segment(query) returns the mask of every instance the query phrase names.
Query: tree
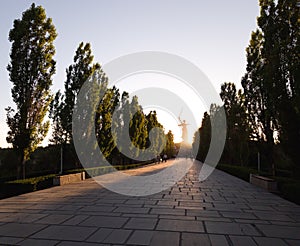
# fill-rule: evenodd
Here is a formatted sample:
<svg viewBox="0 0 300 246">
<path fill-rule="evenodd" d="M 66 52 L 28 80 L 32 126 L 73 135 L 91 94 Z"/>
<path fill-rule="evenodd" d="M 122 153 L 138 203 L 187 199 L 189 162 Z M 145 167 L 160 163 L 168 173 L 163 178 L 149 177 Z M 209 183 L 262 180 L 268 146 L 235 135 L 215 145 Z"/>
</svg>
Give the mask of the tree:
<svg viewBox="0 0 300 246">
<path fill-rule="evenodd" d="M 131 101 L 130 106 L 130 114 L 131 118 L 129 128 L 129 132 L 130 138 L 133 144 L 137 149 L 136 148 L 136 153 L 132 153 L 134 157 L 138 157 L 140 152 L 139 150 L 142 150 L 146 148 L 146 143 L 148 136 L 149 132 L 147 130 L 147 123 L 148 123 L 144 114 L 143 111 L 142 107 L 139 105 L 137 96 L 134 96 Z"/>
<path fill-rule="evenodd" d="M 251 34 L 252 36 L 249 45 L 246 50 L 247 54 L 247 71 L 245 75 L 242 79 L 242 84 L 244 91 L 244 95 L 246 108 L 250 126 L 251 132 L 251 138 L 257 141 L 261 141 L 266 140 L 266 136 L 271 134 L 265 133 L 273 130 L 269 126 L 270 118 L 268 113 L 267 115 L 267 96 L 266 92 L 263 87 L 263 77 L 262 73 L 263 67 L 262 48 L 263 44 L 262 35 L 261 31 L 257 30 Z"/>
<path fill-rule="evenodd" d="M 268 82 L 268 89 L 272 89 L 271 94 L 276 111 L 276 115 L 278 123 L 278 140 L 285 152 L 292 160 L 299 172 L 300 155 L 297 146 L 300 140 L 300 113 L 299 109 L 300 101 L 300 59 L 299 55 L 300 49 L 300 27 L 299 10 L 296 6 L 298 1 L 292 0 L 287 2 L 282 0 L 277 2 L 276 6 L 273 13 L 268 13 L 270 7 L 265 4 L 261 4 L 262 12 L 258 22 L 264 34 L 265 43 L 263 52 L 266 62 L 265 77 Z M 276 85 L 272 87 L 271 84 Z"/>
<path fill-rule="evenodd" d="M 201 126 L 198 130 L 194 135 L 193 146 L 194 154 L 196 154 L 196 159 L 201 160 L 199 161 L 204 162 L 208 152 L 211 140 L 211 125 L 210 116 L 206 111 L 203 116 Z M 198 149 L 198 153 L 197 151 Z"/>
<path fill-rule="evenodd" d="M 238 163 L 241 165 L 247 164 L 248 156 L 249 127 L 248 120 L 246 114 L 246 110 L 244 104 L 244 97 L 241 90 L 237 91 L 234 83 L 225 83 L 221 85 L 221 91 L 220 96 L 224 102 L 224 106 L 227 122 L 227 135 L 225 149 L 223 153 L 223 162 L 228 162 L 232 164 Z"/>
<path fill-rule="evenodd" d="M 295 164 L 300 162 L 300 155 L 297 150 L 297 144 L 300 140 L 300 115 L 299 111 L 300 99 L 299 95 L 300 87 L 298 82 L 300 77 L 299 38 L 299 11 L 296 7 L 297 1 L 295 0 L 288 1 L 260 0 L 260 6 L 261 10 L 258 19 L 258 24 L 259 28 L 252 36 L 249 47 L 247 49 L 247 72 L 242 80 L 242 84 L 244 88 L 246 104 L 251 120 L 252 127 L 256 125 L 257 133 L 261 132 L 259 140 L 267 142 L 268 148 L 268 159 L 272 164 L 273 174 L 275 174 L 274 158 L 273 151 L 275 143 L 281 142 L 281 145 L 293 160 Z"/>
<path fill-rule="evenodd" d="M 160 123 L 159 122 L 157 118 L 157 114 L 156 111 L 151 111 L 146 115 L 147 123 L 147 128 L 148 136 L 149 136 L 150 132 L 153 128 L 157 128 L 161 130 L 163 133 L 163 125 Z M 164 141 L 164 136 L 163 134 L 159 134 L 158 130 L 156 133 L 152 132 L 153 136 L 153 140 L 150 144 L 150 140 L 147 136 L 146 145 L 146 147 L 149 147 L 151 143 L 151 148 L 153 151 L 158 150 L 161 145 Z M 156 153 L 159 154 L 161 153 Z"/>
<path fill-rule="evenodd" d="M 75 103 L 76 103 L 77 96 L 82 86 L 87 80 L 95 71 L 97 69 L 101 70 L 99 63 L 93 64 L 93 57 L 90 44 L 81 42 L 78 47 L 75 53 L 74 60 L 74 64 L 70 65 L 66 70 L 67 78 L 64 85 L 65 89 L 63 96 L 60 91 L 57 92 L 52 108 L 51 112 L 52 120 L 54 125 L 54 129 L 52 139 L 55 143 L 59 140 L 60 143 L 72 143 L 72 117 Z M 107 78 L 104 75 L 103 79 L 106 81 L 103 81 L 107 83 Z"/>
<path fill-rule="evenodd" d="M 96 112 L 95 122 L 96 130 L 96 135 L 99 147 L 101 151 L 106 158 L 110 157 L 110 155 L 115 147 L 115 142 L 112 133 L 112 124 L 116 124 L 119 122 L 114 122 L 112 118 L 113 114 L 119 103 L 120 97 L 119 91 L 115 86 L 111 89 L 107 89 L 106 93 L 100 102 Z"/>
<path fill-rule="evenodd" d="M 55 96 L 50 105 L 49 116 L 50 119 L 52 119 L 52 128 L 53 130 L 52 137 L 50 140 L 54 145 L 58 145 L 63 143 L 64 141 L 64 131 L 62 127 L 62 122 L 61 118 L 63 105 L 62 104 L 60 100 L 62 96 L 60 91 L 58 91 Z"/>
<path fill-rule="evenodd" d="M 57 35 L 56 31 L 51 19 L 46 17 L 45 10 L 40 6 L 36 6 L 33 3 L 30 8 L 23 13 L 22 18 L 14 21 L 13 27 L 9 33 L 9 40 L 12 44 L 10 56 L 11 61 L 7 67 L 9 74 L 10 80 L 13 84 L 12 93 L 13 100 L 16 105 L 16 110 L 9 107 L 6 109 L 7 113 L 7 123 L 10 129 L 8 133 L 7 142 L 12 144 L 17 153 L 19 158 L 18 173 L 19 178 L 23 166 L 23 178 L 25 178 L 25 163 L 30 158 L 30 154 L 36 149 L 38 145 L 45 137 L 48 131 L 49 126 L 49 122 L 44 122 L 44 118 L 48 110 L 52 97 L 50 91 L 50 87 L 52 84 L 52 76 L 55 72 L 55 62 L 53 58 L 55 51 L 53 43 Z"/>
<path fill-rule="evenodd" d="M 172 158 L 175 154 L 175 149 L 174 136 L 171 130 L 170 129 L 166 135 L 166 145 L 164 151 L 164 152 L 168 157 Z"/>
</svg>

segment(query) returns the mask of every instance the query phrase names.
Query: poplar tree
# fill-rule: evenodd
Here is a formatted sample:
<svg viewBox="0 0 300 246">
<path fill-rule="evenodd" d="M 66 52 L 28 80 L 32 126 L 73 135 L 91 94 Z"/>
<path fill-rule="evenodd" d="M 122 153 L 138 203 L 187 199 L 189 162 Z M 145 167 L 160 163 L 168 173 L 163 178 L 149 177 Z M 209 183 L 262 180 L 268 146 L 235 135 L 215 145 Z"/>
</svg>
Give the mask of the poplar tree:
<svg viewBox="0 0 300 246">
<path fill-rule="evenodd" d="M 64 84 L 64 94 L 58 91 L 53 102 L 51 106 L 51 113 L 50 115 L 52 119 L 54 127 L 52 138 L 52 142 L 57 143 L 72 143 L 72 117 L 74 108 L 77 98 L 77 96 L 82 86 L 90 76 L 94 73 L 96 69 L 100 69 L 100 65 L 97 63 L 93 63 L 94 58 L 92 54 L 91 45 L 88 43 L 84 44 L 82 41 L 78 47 L 75 53 L 74 58 L 74 63 L 69 66 L 66 70 L 66 74 L 67 78 Z M 105 76 L 104 80 L 107 82 L 107 78 Z"/>
<path fill-rule="evenodd" d="M 129 128 L 129 134 L 132 142 L 135 147 L 137 148 L 135 153 L 134 154 L 135 157 L 138 157 L 140 152 L 138 151 L 141 149 L 145 149 L 146 145 L 146 141 L 148 136 L 147 127 L 147 121 L 145 115 L 144 115 L 142 107 L 139 105 L 137 96 L 134 96 L 131 101 L 130 106 L 130 112 L 131 118 Z"/>
<path fill-rule="evenodd" d="M 300 74 L 300 60 L 299 56 L 300 46 L 299 42 L 300 32 L 299 11 L 296 0 L 287 1 L 281 0 L 277 1 L 271 0 L 260 0 L 260 15 L 258 18 L 258 30 L 252 36 L 249 47 L 247 49 L 247 72 L 242 80 L 248 112 L 252 123 L 252 128 L 256 123 L 257 132 L 261 132 L 259 139 L 267 143 L 268 149 L 268 159 L 272 164 L 273 174 L 275 174 L 273 151 L 275 143 L 280 143 L 284 150 L 294 162 L 296 165 L 300 160 L 300 155 L 296 147 L 300 139 L 300 112 L 299 108 L 300 102 L 299 84 Z"/>
<path fill-rule="evenodd" d="M 96 136 L 98 143 L 100 149 L 102 153 L 106 158 L 110 157 L 113 150 L 116 146 L 112 133 L 112 124 L 118 124 L 118 122 L 113 120 L 112 116 L 114 112 L 119 104 L 120 97 L 119 90 L 115 87 L 107 90 L 103 98 L 100 102 L 96 112 L 95 121 L 95 126 Z"/>
<path fill-rule="evenodd" d="M 166 135 L 166 145 L 164 151 L 165 154 L 170 158 L 172 158 L 175 154 L 175 149 L 174 136 L 171 130 L 170 129 Z"/>
<path fill-rule="evenodd" d="M 25 178 L 25 163 L 29 159 L 31 154 L 43 140 L 48 132 L 49 122 L 44 122 L 44 118 L 48 110 L 52 97 L 50 90 L 52 83 L 52 76 L 55 72 L 55 62 L 53 58 L 55 51 L 53 43 L 57 35 L 53 24 L 51 18 L 47 18 L 45 11 L 41 6 L 36 6 L 33 3 L 30 8 L 23 13 L 21 19 L 16 19 L 9 33 L 9 40 L 12 44 L 10 56 L 10 62 L 7 68 L 12 86 L 12 96 L 16 106 L 14 109 L 10 107 L 6 108 L 7 114 L 7 123 L 10 130 L 8 131 L 7 142 L 12 144 L 18 155 L 19 163 L 17 172 L 19 178 L 21 175 L 21 170 L 23 167 L 23 178 Z"/>
<path fill-rule="evenodd" d="M 150 111 L 146 116 L 147 123 L 146 127 L 147 127 L 148 136 L 146 140 L 146 147 L 149 147 L 151 143 L 151 150 L 154 151 L 158 150 L 160 146 L 164 143 L 165 139 L 164 140 L 165 136 L 164 134 L 160 134 L 164 132 L 163 126 L 158 120 L 156 111 Z M 149 137 L 150 133 L 153 128 L 157 128 L 160 130 L 155 133 L 156 132 L 152 132 L 153 140 L 150 144 L 150 139 Z M 162 153 L 157 153 L 157 155 L 161 154 Z"/>
<path fill-rule="evenodd" d="M 224 103 L 224 108 L 226 116 L 227 122 L 227 135 L 225 148 L 223 154 L 223 161 L 228 161 L 232 164 L 237 164 L 243 165 L 247 164 L 248 156 L 248 142 L 250 133 L 249 132 L 249 127 L 248 120 L 246 114 L 246 109 L 244 105 L 244 98 L 243 94 L 241 90 L 237 91 L 236 87 L 234 83 L 226 82 L 221 85 L 221 91 L 220 96 Z"/>
<path fill-rule="evenodd" d="M 194 152 L 196 155 L 196 159 L 201 160 L 199 161 L 204 162 L 209 149 L 210 144 L 211 140 L 211 126 L 210 115 L 207 113 L 209 112 L 205 112 L 203 116 L 201 126 L 195 134 L 194 137 L 193 146 Z"/>
</svg>

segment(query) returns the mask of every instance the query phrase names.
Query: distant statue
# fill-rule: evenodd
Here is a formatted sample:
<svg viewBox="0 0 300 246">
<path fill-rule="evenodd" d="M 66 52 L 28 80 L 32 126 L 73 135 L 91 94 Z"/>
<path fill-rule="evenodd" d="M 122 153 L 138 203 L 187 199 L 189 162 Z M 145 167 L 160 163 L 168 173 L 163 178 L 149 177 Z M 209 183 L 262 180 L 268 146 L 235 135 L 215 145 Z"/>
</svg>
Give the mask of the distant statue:
<svg viewBox="0 0 300 246">
<path fill-rule="evenodd" d="M 180 122 L 181 123 L 177 126 L 180 126 L 182 129 L 182 140 L 185 144 L 186 143 L 188 142 L 188 138 L 187 125 L 188 125 L 185 120 L 182 121 L 179 116 L 178 118 Z"/>
</svg>

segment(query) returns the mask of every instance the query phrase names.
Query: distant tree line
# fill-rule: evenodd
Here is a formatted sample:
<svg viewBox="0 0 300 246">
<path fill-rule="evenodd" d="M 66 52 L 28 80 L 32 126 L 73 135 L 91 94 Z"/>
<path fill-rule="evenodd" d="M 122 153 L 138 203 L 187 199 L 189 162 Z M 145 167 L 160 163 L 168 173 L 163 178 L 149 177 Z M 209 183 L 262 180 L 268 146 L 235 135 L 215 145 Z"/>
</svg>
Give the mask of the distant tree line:
<svg viewBox="0 0 300 246">
<path fill-rule="evenodd" d="M 299 175 L 300 169 L 300 154 L 299 149 L 300 133 L 300 27 L 299 7 L 297 9 L 297 0 L 286 1 L 260 0 L 260 15 L 257 19 L 258 27 L 252 34 L 250 43 L 246 50 L 247 54 L 247 65 L 246 72 L 241 81 L 243 89 L 238 91 L 233 83 L 223 83 L 220 95 L 223 101 L 226 114 L 228 127 L 225 148 L 221 159 L 222 163 L 241 165 L 255 165 L 257 161 L 257 153 L 259 152 L 263 163 L 275 176 L 275 171 L 280 168 L 289 169 L 295 175 Z M 209 112 L 205 112 L 202 121 L 202 125 L 195 135 L 195 140 L 200 134 L 200 146 L 197 158 L 204 162 L 210 142 L 210 118 L 217 109 L 213 106 Z"/>
<path fill-rule="evenodd" d="M 31 156 L 46 136 L 50 127 L 50 122 L 44 120 L 48 112 L 52 123 L 53 134 L 50 142 L 59 149 L 62 145 L 68 153 L 74 156 L 73 161 L 80 167 L 73 144 L 72 129 L 72 117 L 78 94 L 85 81 L 97 71 L 97 82 L 105 91 L 105 95 L 99 99 L 95 114 L 95 133 L 100 150 L 108 160 L 124 164 L 134 162 L 134 158 L 130 158 L 122 154 L 116 146 L 111 130 L 113 125 L 119 130 L 122 138 L 122 131 L 125 121 L 129 122 L 129 133 L 130 139 L 137 150 L 134 156 L 138 156 L 138 150 L 150 147 L 149 134 L 152 128 L 157 127 L 163 130 L 163 126 L 159 123 L 155 110 L 145 115 L 136 95 L 130 99 L 128 92 L 123 92 L 121 96 L 117 87 L 107 88 L 108 79 L 99 63 L 93 63 L 93 57 L 90 44 L 81 42 L 76 50 L 73 63 L 66 70 L 66 79 L 63 92 L 58 91 L 54 96 L 51 92 L 52 78 L 55 73 L 56 62 L 53 58 L 55 52 L 54 41 L 57 35 L 56 30 L 52 22 L 51 18 L 47 18 L 45 11 L 42 7 L 33 5 L 23 13 L 22 18 L 14 21 L 14 25 L 9 34 L 9 40 L 12 44 L 10 55 L 10 62 L 7 68 L 10 80 L 13 84 L 12 93 L 13 100 L 16 105 L 15 109 L 11 107 L 6 108 L 7 114 L 7 123 L 9 127 L 7 142 L 12 144 L 17 160 L 17 176 L 25 178 L 25 164 L 29 162 Z M 170 156 L 174 155 L 174 138 L 171 131 L 166 134 L 167 144 L 163 152 Z M 154 149 L 163 141 L 158 133 L 153 139 L 151 145 Z M 117 120 L 112 120 L 113 112 L 117 116 Z"/>
</svg>

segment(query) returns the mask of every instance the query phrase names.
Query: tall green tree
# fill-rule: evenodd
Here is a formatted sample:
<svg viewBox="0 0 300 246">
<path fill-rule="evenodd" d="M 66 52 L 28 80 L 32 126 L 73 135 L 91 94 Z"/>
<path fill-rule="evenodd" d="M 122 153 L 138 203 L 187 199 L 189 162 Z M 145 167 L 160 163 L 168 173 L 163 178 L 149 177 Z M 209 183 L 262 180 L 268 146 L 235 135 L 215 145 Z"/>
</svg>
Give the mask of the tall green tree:
<svg viewBox="0 0 300 246">
<path fill-rule="evenodd" d="M 265 43 L 263 49 L 263 53 L 266 63 L 264 73 L 265 80 L 270 91 L 272 101 L 274 104 L 278 125 L 278 139 L 285 152 L 294 161 L 296 167 L 300 172 L 300 155 L 297 146 L 300 140 L 300 82 L 300 28 L 300 10 L 296 7 L 298 0 L 285 1 L 277 1 L 273 12 L 270 12 L 271 6 L 261 2 L 262 11 L 258 23 L 264 34 Z"/>
<path fill-rule="evenodd" d="M 50 91 L 50 87 L 52 84 L 52 76 L 55 72 L 55 62 L 53 58 L 55 51 L 53 43 L 57 35 L 53 24 L 51 18 L 47 18 L 45 11 L 41 6 L 36 6 L 32 3 L 31 7 L 22 14 L 22 19 L 16 19 L 9 33 L 9 40 L 12 44 L 10 56 L 11 61 L 7 67 L 9 74 L 10 80 L 13 84 L 12 93 L 13 100 L 16 105 L 16 109 L 7 108 L 7 122 L 9 129 L 7 141 L 12 144 L 19 157 L 19 163 L 17 172 L 19 177 L 23 166 L 23 178 L 25 178 L 25 163 L 30 158 L 30 154 L 36 149 L 38 145 L 45 137 L 48 131 L 49 126 L 49 122 L 44 122 L 44 118 L 48 110 L 52 97 Z"/>
<path fill-rule="evenodd" d="M 112 122 L 118 126 L 114 128 L 118 143 L 118 148 L 114 152 L 115 155 L 122 157 L 123 164 L 126 161 L 131 162 L 135 161 L 146 147 L 148 137 L 147 124 L 148 122 L 141 106 L 138 102 L 137 96 L 133 96 L 130 101 L 129 93 L 123 92 L 120 102 L 118 106 L 115 110 L 115 117 Z M 132 144 L 128 143 L 129 140 Z"/>
<path fill-rule="evenodd" d="M 172 158 L 175 154 L 175 152 L 176 148 L 175 150 L 174 136 L 171 130 L 170 129 L 166 135 L 166 145 L 164 151 L 165 154 L 170 158 Z"/>
<path fill-rule="evenodd" d="M 92 54 L 91 45 L 88 43 L 84 44 L 85 43 L 81 42 L 78 47 L 75 53 L 74 59 L 74 63 L 69 66 L 66 70 L 66 74 L 67 78 L 64 84 L 64 94 L 61 94 L 61 91 L 57 92 L 52 108 L 51 112 L 54 128 L 52 139 L 57 142 L 57 140 L 62 141 L 59 143 L 68 143 L 72 142 L 72 117 L 75 103 L 76 103 L 77 96 L 82 86 L 87 80 L 95 71 L 96 69 L 100 69 L 100 65 L 97 63 L 93 63 L 94 58 Z M 107 79 L 104 75 L 100 80 L 104 79 L 107 84 Z M 59 125 L 61 127 L 55 127 Z"/>
<path fill-rule="evenodd" d="M 146 148 L 146 144 L 148 136 L 147 125 L 147 121 L 145 115 L 144 115 L 142 107 L 139 105 L 137 96 L 134 96 L 131 101 L 130 106 L 130 111 L 131 118 L 130 122 L 129 131 L 130 138 L 134 146 L 137 148 L 135 153 L 134 154 L 135 157 L 138 157 L 140 152 L 139 150 L 142 150 Z"/>
<path fill-rule="evenodd" d="M 223 83 L 221 86 L 220 96 L 224 103 L 224 107 L 227 121 L 227 135 L 225 149 L 223 153 L 223 162 L 228 162 L 232 164 L 236 164 L 243 165 L 247 164 L 248 158 L 248 143 L 250 134 L 248 121 L 244 104 L 244 98 L 243 94 L 241 90 L 237 91 L 236 87 L 234 83 Z"/>
<path fill-rule="evenodd" d="M 195 132 L 193 142 L 193 151 L 196 156 L 196 159 L 201 160 L 199 161 L 204 162 L 208 152 L 211 140 L 211 123 L 210 116 L 208 112 L 205 112 L 202 119 L 201 127 Z"/>
<path fill-rule="evenodd" d="M 60 91 L 58 91 L 55 95 L 55 96 L 50 105 L 49 116 L 50 119 L 52 119 L 52 128 L 53 130 L 52 137 L 50 140 L 54 145 L 58 145 L 63 143 L 64 141 L 64 135 L 65 133 L 62 127 L 62 121 L 61 117 L 62 111 L 63 106 L 61 102 L 61 98 L 62 96 Z"/>
<path fill-rule="evenodd" d="M 112 117 L 114 112 L 117 108 L 120 98 L 119 90 L 115 87 L 107 90 L 104 96 L 100 102 L 96 112 L 95 121 L 96 138 L 101 151 L 106 158 L 109 158 L 113 150 L 116 146 L 115 145 L 114 137 L 112 131 L 112 124 L 118 124 L 118 122 L 114 122 Z"/>
<path fill-rule="evenodd" d="M 297 144 L 300 140 L 299 85 L 299 29 L 299 11 L 296 0 L 287 1 L 281 0 L 277 1 L 271 0 L 260 0 L 260 15 L 258 18 L 258 30 L 252 36 L 249 47 L 247 49 L 247 72 L 242 81 L 245 93 L 245 98 L 250 116 L 252 113 L 252 127 L 256 123 L 257 132 L 262 133 L 260 139 L 268 144 L 268 159 L 273 165 L 273 174 L 275 174 L 274 160 L 273 151 L 275 142 L 280 142 L 285 150 L 293 160 L 295 164 L 299 163 L 300 155 L 297 150 Z"/>
<path fill-rule="evenodd" d="M 151 111 L 146 115 L 147 123 L 147 127 L 148 137 L 150 133 L 150 131 L 154 128 L 162 129 L 161 130 L 163 133 L 163 126 L 158 120 L 156 111 Z M 150 144 L 150 140 L 149 137 L 147 138 L 146 143 L 146 147 L 149 147 L 151 143 L 151 149 L 156 150 L 158 150 L 164 140 L 163 138 L 166 137 L 162 134 L 159 134 L 159 132 L 155 132 L 157 133 L 152 133 L 153 135 L 153 140 Z M 159 154 L 161 153 L 156 153 Z"/>
<path fill-rule="evenodd" d="M 265 141 L 263 140 L 273 141 L 273 137 L 271 140 L 266 139 L 266 136 L 270 136 L 273 131 L 270 127 L 271 127 L 270 120 L 271 122 L 270 114 L 267 113 L 268 106 L 267 103 L 267 95 L 266 91 L 263 87 L 264 85 L 263 83 L 264 81 L 262 73 L 263 67 L 263 60 L 262 53 L 263 41 L 262 34 L 260 30 L 256 30 L 255 32 L 252 32 L 250 43 L 246 50 L 247 56 L 247 62 L 246 73 L 242 79 L 242 84 L 244 91 L 245 104 L 246 108 L 251 131 L 251 138 L 257 141 Z"/>
</svg>

